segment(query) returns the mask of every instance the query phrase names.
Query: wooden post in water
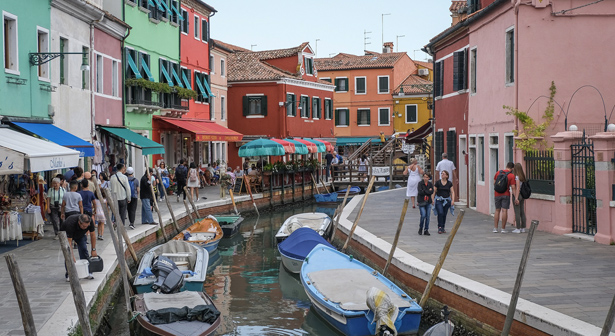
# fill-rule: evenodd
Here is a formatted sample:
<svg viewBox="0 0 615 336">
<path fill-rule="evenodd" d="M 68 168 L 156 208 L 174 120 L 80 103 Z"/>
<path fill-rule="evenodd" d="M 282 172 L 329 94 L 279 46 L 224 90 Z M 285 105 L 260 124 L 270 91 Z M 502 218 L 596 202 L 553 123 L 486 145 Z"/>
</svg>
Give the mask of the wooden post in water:
<svg viewBox="0 0 615 336">
<path fill-rule="evenodd" d="M 170 213 L 174 227 L 178 233 L 182 231 L 180 230 L 177 222 L 171 205 L 170 204 L 166 190 L 166 188 L 163 183 L 161 183 L 161 187 L 167 207 Z"/>
<path fill-rule="evenodd" d="M 396 249 L 403 224 L 407 210 L 409 202 L 409 198 L 405 198 L 400 219 L 391 250 L 389 254 L 388 259 L 382 272 L 383 276 L 386 276 L 387 271 L 389 267 L 395 251 Z"/>
<path fill-rule="evenodd" d="M 362 214 L 364 208 L 368 197 L 372 189 L 376 176 L 372 175 L 366 192 L 362 201 L 362 204 L 358 214 L 348 235 L 345 244 L 343 245 L 342 252 L 346 252 L 345 251 L 350 241 Z"/>
<path fill-rule="evenodd" d="M 326 185 L 322 178 L 322 175 L 320 178 L 320 181 L 324 188 L 327 194 L 329 194 L 330 193 L 327 186 Z"/>
<path fill-rule="evenodd" d="M 93 336 L 91 329 L 87 306 L 82 288 L 79 281 L 76 268 L 71 251 L 72 246 L 70 246 L 65 231 L 60 231 L 58 234 L 62 251 L 64 256 L 66 266 L 69 277 L 71 289 L 73 296 L 83 335 L 86 336 Z"/>
<path fill-rule="evenodd" d="M 156 212 L 159 220 L 159 226 L 163 236 L 165 240 L 165 242 L 169 240 L 165 230 L 162 216 L 156 200 L 156 197 L 153 190 L 153 185 L 149 184 L 152 189 L 153 200 L 153 204 L 152 205 Z"/>
<path fill-rule="evenodd" d="M 516 279 L 507 313 L 506 318 L 503 329 L 501 335 L 504 336 L 508 336 L 511 328 L 515 313 L 518 300 L 527 262 L 529 256 L 531 245 L 534 233 L 539 223 L 540 222 L 536 220 L 532 220 L 530 229 L 527 236 L 525 245 Z"/>
<path fill-rule="evenodd" d="M 190 218 L 191 223 L 194 224 L 195 222 L 195 220 L 190 209 L 186 200 L 184 198 L 183 202 L 185 209 L 187 213 Z"/>
<path fill-rule="evenodd" d="M 460 225 L 465 214 L 465 210 L 460 209 L 458 214 L 454 225 L 446 242 L 432 274 L 432 276 L 426 287 L 419 304 L 423 308 L 429 297 L 431 291 L 446 258 L 451 245 L 457 231 Z"/>
<path fill-rule="evenodd" d="M 254 207 L 257 213 L 257 217 L 258 216 L 260 215 L 258 209 L 258 208 L 255 203 L 251 189 L 251 185 L 248 177 L 245 182 L 251 199 Z M 271 194 L 270 197 L 273 198 L 273 194 Z M 270 182 L 271 184 L 271 181 Z"/>
<path fill-rule="evenodd" d="M 110 207 L 115 217 L 116 221 L 116 225 L 117 229 L 123 237 L 131 256 L 136 263 L 140 262 L 139 261 L 135 251 L 131 243 L 130 239 L 122 222 L 119 214 L 117 201 L 111 193 L 109 189 L 104 189 L 105 196 L 107 200 L 107 203 Z M 111 221 L 110 229 L 113 229 L 113 225 Z"/>
<path fill-rule="evenodd" d="M 319 195 L 320 194 L 321 194 L 318 187 L 313 173 L 311 173 L 311 176 L 314 187 Z"/>
<path fill-rule="evenodd" d="M 237 209 L 234 197 L 233 191 L 232 187 L 229 191 L 229 192 L 234 209 L 236 215 L 239 215 L 239 213 Z"/>
<path fill-rule="evenodd" d="M 337 216 L 331 237 L 330 241 L 333 243 L 339 223 L 340 218 L 347 201 L 351 186 L 350 183 L 347 187 L 347 190 L 344 198 L 339 211 L 338 212 L 338 216 Z"/>
<path fill-rule="evenodd" d="M 19 306 L 22 319 L 22 324 L 24 328 L 24 332 L 26 336 L 35 336 L 37 335 L 35 323 L 24 283 L 20 273 L 19 267 L 16 261 L 13 253 L 8 253 L 5 258 L 11 278 Z"/>
<path fill-rule="evenodd" d="M 614 297 L 609 310 L 607 314 L 607 318 L 606 319 L 600 336 L 608 336 L 610 333 L 613 325 L 615 314 L 615 295 Z"/>
<path fill-rule="evenodd" d="M 195 205 L 194 201 L 192 197 L 192 194 L 188 194 L 188 190 L 187 187 L 184 186 L 184 192 L 185 192 L 195 214 L 196 219 L 200 218 L 199 217 L 199 214 L 196 206 Z"/>
</svg>

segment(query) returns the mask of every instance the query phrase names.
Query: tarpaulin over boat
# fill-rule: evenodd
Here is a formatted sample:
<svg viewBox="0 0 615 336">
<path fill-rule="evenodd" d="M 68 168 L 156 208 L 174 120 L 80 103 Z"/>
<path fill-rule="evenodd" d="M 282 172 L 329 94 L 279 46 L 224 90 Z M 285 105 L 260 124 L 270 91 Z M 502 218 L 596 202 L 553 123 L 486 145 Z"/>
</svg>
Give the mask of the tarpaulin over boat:
<svg viewBox="0 0 615 336">
<path fill-rule="evenodd" d="M 318 234 L 314 229 L 303 227 L 296 230 L 285 240 L 278 245 L 279 251 L 285 255 L 292 258 L 302 260 L 307 256 L 316 245 L 321 244 L 334 248 L 334 247 Z"/>
</svg>

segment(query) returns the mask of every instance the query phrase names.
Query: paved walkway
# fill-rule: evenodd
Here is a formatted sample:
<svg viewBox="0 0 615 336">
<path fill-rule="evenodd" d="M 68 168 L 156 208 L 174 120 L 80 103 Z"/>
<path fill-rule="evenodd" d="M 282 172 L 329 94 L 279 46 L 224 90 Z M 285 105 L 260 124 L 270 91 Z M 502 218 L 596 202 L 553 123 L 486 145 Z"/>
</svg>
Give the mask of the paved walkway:
<svg viewBox="0 0 615 336">
<path fill-rule="evenodd" d="M 69 325 L 77 323 L 76 312 L 69 284 L 64 279 L 63 257 L 57 241 L 53 240 L 53 228 L 48 224 L 45 229 L 45 238 L 11 251 L 16 257 L 26 287 L 36 326 L 39 335 L 65 335 Z M 0 298 L 0 336 L 11 335 L 24 335 L 19 308 L 3 254 L 0 254 L 0 285 L 3 289 Z M 105 270 L 101 273 L 95 273 L 95 280 L 80 280 L 87 301 L 91 300 L 104 283 L 104 278 L 109 270 L 115 268 L 116 258 L 111 238 L 106 227 L 103 241 L 97 241 L 97 250 L 105 262 Z M 207 196 L 207 200 L 200 199 L 196 203 L 196 207 L 213 206 L 223 203 L 230 203 L 230 197 L 220 201 L 218 185 L 201 189 L 199 197 Z M 148 231 L 156 230 L 157 226 L 136 224 L 136 230 L 127 230 L 132 240 Z M 176 217 L 183 217 L 185 213 L 185 207 L 182 201 L 178 202 L 176 196 L 170 196 L 170 200 Z M 164 222 L 170 218 L 170 214 L 164 201 L 159 205 Z M 236 202 L 248 200 L 249 196 L 243 195 L 236 198 Z M 140 209 L 140 202 L 135 223 L 141 223 Z M 154 219 L 158 223 L 158 216 L 154 211 Z M 255 199 L 263 196 L 255 194 Z"/>
<path fill-rule="evenodd" d="M 602 327 L 615 292 L 615 247 L 578 239 L 537 231 L 534 236 L 529 260 L 527 265 L 521 293 L 521 298 L 599 327 Z M 527 234 L 493 233 L 493 217 L 466 208 L 465 217 L 457 233 L 443 268 L 454 273 L 510 294 L 513 288 Z M 392 244 L 401 213 L 405 193 L 404 189 L 370 194 L 358 226 Z M 431 236 L 418 236 L 419 208 L 413 209 L 410 204 L 405 220 L 398 247 L 413 256 L 432 265 L 436 264 L 448 234 L 437 234 L 437 217 L 431 216 L 430 230 Z M 360 202 L 347 218 L 353 222 L 360 207 Z M 450 232 L 455 219 L 449 214 L 446 226 Z"/>
</svg>

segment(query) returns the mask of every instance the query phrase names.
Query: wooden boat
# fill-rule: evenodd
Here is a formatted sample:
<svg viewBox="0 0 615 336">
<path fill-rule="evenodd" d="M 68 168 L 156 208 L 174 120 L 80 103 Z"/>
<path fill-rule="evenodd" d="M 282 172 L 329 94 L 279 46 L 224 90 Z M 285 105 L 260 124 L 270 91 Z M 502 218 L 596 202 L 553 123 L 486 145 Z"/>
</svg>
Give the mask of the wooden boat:
<svg viewBox="0 0 615 336">
<path fill-rule="evenodd" d="M 312 212 L 314 213 L 303 213 L 292 216 L 286 219 L 276 234 L 276 241 L 279 243 L 285 239 L 296 230 L 301 227 L 308 227 L 316 231 L 320 236 L 325 236 L 328 231 L 331 221 L 330 217 L 324 213 Z"/>
<path fill-rule="evenodd" d="M 173 240 L 182 240 L 190 243 L 197 244 L 201 246 L 210 253 L 217 249 L 219 243 L 223 236 L 223 231 L 216 219 L 216 218 L 210 215 L 194 224 L 173 238 Z"/>
<path fill-rule="evenodd" d="M 307 227 L 303 227 L 296 230 L 285 240 L 278 244 L 278 249 L 284 266 L 289 272 L 297 274 L 300 273 L 302 264 L 305 258 L 315 246 L 322 244 L 332 248 L 334 247 L 330 244 L 315 231 Z"/>
<path fill-rule="evenodd" d="M 417 333 L 421 319 L 422 309 L 415 301 L 389 280 L 373 269 L 353 258 L 325 245 L 318 245 L 309 253 L 304 262 L 300 272 L 302 284 L 316 311 L 329 323 L 345 335 L 353 336 L 374 335 L 380 330 L 376 330 L 378 321 L 385 321 L 379 316 L 375 321 L 374 313 L 368 306 L 367 302 L 368 296 L 367 292 L 375 289 L 383 291 L 388 297 L 387 303 L 393 303 L 397 308 L 397 317 L 393 319 L 394 326 L 399 334 L 406 334 Z"/>
<path fill-rule="evenodd" d="M 146 293 L 136 295 L 133 305 L 133 311 L 139 315 L 136 318 L 136 334 L 141 335 L 162 335 L 201 336 L 214 335 L 216 330 L 220 326 L 221 318 L 220 313 L 216 308 L 211 298 L 202 292 L 185 291 L 180 293 L 170 294 Z M 213 315 L 207 322 L 182 320 L 170 323 L 155 324 L 149 317 L 152 311 L 156 311 L 167 308 L 178 308 L 187 307 L 190 309 L 200 305 L 208 306 Z"/>
<path fill-rule="evenodd" d="M 223 231 L 223 238 L 228 238 L 232 237 L 239 232 L 240 227 L 242 222 L 243 222 L 244 218 L 238 215 L 217 215 L 213 217 L 215 217 Z"/>
<path fill-rule="evenodd" d="M 151 285 L 155 282 L 157 277 L 151 273 L 151 268 L 155 259 L 160 256 L 168 258 L 174 262 L 181 271 L 189 271 L 193 272 L 184 275 L 184 284 L 181 290 L 194 291 L 202 291 L 208 265 L 209 261 L 209 254 L 203 247 L 178 240 L 171 240 L 164 244 L 156 246 L 148 251 L 141 259 L 137 272 L 137 276 L 133 283 L 136 293 L 146 293 L 152 291 Z"/>
</svg>

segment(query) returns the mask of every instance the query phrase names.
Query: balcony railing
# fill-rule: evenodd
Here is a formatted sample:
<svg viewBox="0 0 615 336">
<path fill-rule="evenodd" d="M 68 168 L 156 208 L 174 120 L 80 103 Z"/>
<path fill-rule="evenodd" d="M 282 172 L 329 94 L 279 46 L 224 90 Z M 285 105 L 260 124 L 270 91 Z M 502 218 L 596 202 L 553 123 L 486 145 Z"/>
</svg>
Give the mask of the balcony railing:
<svg viewBox="0 0 615 336">
<path fill-rule="evenodd" d="M 152 113 L 161 108 L 161 104 L 158 99 L 158 95 L 152 92 L 151 90 L 137 86 L 131 86 L 126 88 L 126 98 L 127 110 L 128 112 L 145 113 Z"/>
</svg>

